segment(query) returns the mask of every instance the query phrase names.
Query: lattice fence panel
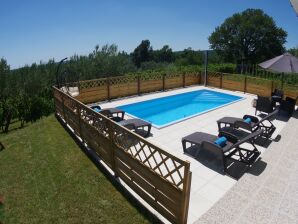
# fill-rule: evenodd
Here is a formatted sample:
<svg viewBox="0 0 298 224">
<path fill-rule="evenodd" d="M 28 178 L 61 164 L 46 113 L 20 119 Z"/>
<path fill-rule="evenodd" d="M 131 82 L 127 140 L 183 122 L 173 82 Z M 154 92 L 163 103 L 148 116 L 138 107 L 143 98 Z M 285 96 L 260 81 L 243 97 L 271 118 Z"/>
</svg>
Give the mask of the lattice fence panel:
<svg viewBox="0 0 298 224">
<path fill-rule="evenodd" d="M 153 73 L 148 73 L 140 76 L 140 80 L 144 80 L 142 81 L 149 80 L 162 80 L 163 78 L 163 74 L 159 73 L 157 73 L 151 72 Z"/>
<path fill-rule="evenodd" d="M 114 132 L 113 138 L 116 145 L 130 154 L 131 156 L 139 161 L 144 165 L 149 168 L 154 172 L 161 176 L 163 179 L 168 181 L 172 184 L 178 188 L 182 189 L 183 185 L 185 162 L 172 155 L 141 138 L 115 124 L 113 124 L 112 128 Z"/>
<path fill-rule="evenodd" d="M 170 74 L 166 74 L 166 78 L 168 79 L 172 78 L 181 77 L 183 76 L 183 74 L 177 73 L 168 73 Z"/>
<path fill-rule="evenodd" d="M 92 126 L 102 135 L 107 138 L 110 138 L 109 134 L 109 130 L 108 125 L 109 120 L 100 114 L 89 108 L 83 107 L 80 108 L 81 114 L 81 119 L 83 120 Z"/>
<path fill-rule="evenodd" d="M 81 81 L 80 84 L 80 90 L 87 89 L 91 88 L 98 87 L 102 86 L 107 85 L 107 79 L 105 78 L 101 79 L 98 79 L 85 81 Z"/>
<path fill-rule="evenodd" d="M 117 85 L 130 83 L 135 82 L 137 82 L 138 79 L 137 76 L 119 76 L 121 77 L 116 77 L 110 78 L 110 85 Z"/>
<path fill-rule="evenodd" d="M 187 86 L 192 85 L 199 84 L 200 80 L 200 74 L 198 73 L 186 73 L 185 76 L 185 85 Z"/>
<path fill-rule="evenodd" d="M 207 84 L 210 86 L 212 86 L 220 88 L 222 84 L 221 82 L 222 80 L 221 81 L 222 75 L 220 73 L 212 72 L 208 72 L 207 80 Z"/>
</svg>

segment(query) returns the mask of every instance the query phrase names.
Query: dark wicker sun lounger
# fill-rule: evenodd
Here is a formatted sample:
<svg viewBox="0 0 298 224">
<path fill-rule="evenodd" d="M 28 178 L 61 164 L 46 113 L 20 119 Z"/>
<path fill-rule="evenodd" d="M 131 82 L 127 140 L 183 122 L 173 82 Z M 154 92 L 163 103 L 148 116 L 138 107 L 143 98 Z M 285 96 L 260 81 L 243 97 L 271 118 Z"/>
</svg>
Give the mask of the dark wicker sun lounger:
<svg viewBox="0 0 298 224">
<path fill-rule="evenodd" d="M 244 115 L 242 119 L 241 118 L 229 117 L 224 117 L 217 121 L 219 131 L 224 130 L 228 130 L 232 129 L 226 127 L 239 128 L 244 129 L 250 132 L 254 132 L 260 129 L 264 130 L 262 135 L 267 138 L 270 138 L 276 129 L 276 128 L 271 121 L 273 120 L 278 113 L 278 110 L 274 110 L 274 111 L 270 113 L 261 119 L 258 118 L 254 116 L 248 115 Z M 251 123 L 249 123 L 245 122 L 245 118 L 246 120 L 247 118 L 251 118 Z"/>
<path fill-rule="evenodd" d="M 106 108 L 104 109 L 100 109 L 102 110 L 98 113 L 100 113 L 117 122 L 124 120 L 125 111 L 123 111 L 117 108 Z"/>
<path fill-rule="evenodd" d="M 135 119 L 131 119 L 123 120 L 117 123 L 131 130 L 133 130 L 137 133 L 141 134 L 144 135 L 144 137 L 148 137 L 150 135 L 151 127 L 152 126 L 151 123 L 145 121 L 140 119 L 134 118 Z M 146 127 L 147 127 L 147 130 L 143 129 Z M 145 133 L 143 134 L 142 133 L 142 132 Z M 144 132 L 142 131 L 146 131 Z"/>
<path fill-rule="evenodd" d="M 254 139 L 255 139 L 262 134 L 263 130 L 259 130 L 253 133 L 249 133 L 241 139 L 240 140 L 235 136 L 231 133 L 226 132 L 222 131 L 219 133 L 219 137 L 223 136 L 227 138 L 226 146 L 222 147 L 214 143 L 218 136 L 200 132 L 196 132 L 183 138 L 182 143 L 184 152 L 186 152 L 187 143 L 190 143 L 191 147 L 195 145 L 198 147 L 198 151 L 207 155 L 211 162 L 219 167 L 221 171 L 225 173 L 227 168 L 227 159 L 237 161 L 250 165 L 256 161 L 260 154 L 254 143 Z M 252 147 L 252 149 L 243 148 L 243 143 L 249 143 Z"/>
</svg>

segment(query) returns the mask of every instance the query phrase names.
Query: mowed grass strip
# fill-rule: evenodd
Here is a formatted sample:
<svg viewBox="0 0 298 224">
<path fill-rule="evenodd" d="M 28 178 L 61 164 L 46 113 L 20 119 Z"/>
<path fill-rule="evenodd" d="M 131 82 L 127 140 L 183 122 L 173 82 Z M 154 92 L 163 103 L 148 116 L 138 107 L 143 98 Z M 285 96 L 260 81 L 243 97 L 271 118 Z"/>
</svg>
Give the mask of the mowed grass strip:
<svg viewBox="0 0 298 224">
<path fill-rule="evenodd" d="M 53 115 L 25 128 L 14 131 L 6 135 L 0 135 L 0 141 L 5 145 L 6 149 L 0 152 L 0 195 L 4 196 L 5 200 L 4 205 L 0 206 L 0 223 L 119 223 L 148 223 L 152 222 L 151 216 L 144 213 L 140 213 L 139 209 L 127 200 L 81 150 L 75 142 L 63 128 Z"/>
</svg>

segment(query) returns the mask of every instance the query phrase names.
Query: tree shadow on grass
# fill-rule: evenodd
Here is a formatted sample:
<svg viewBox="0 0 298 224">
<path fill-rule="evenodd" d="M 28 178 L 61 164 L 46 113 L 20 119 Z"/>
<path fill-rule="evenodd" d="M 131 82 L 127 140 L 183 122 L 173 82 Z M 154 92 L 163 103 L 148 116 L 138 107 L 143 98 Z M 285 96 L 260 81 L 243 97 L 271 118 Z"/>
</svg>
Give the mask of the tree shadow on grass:
<svg viewBox="0 0 298 224">
<path fill-rule="evenodd" d="M 4 210 L 5 212 L 4 204 L 3 204 L 0 202 L 0 224 L 2 224 L 2 221 L 1 220 L 4 220 L 4 213 L 5 215 Z"/>
<path fill-rule="evenodd" d="M 100 157 L 96 154 L 96 152 L 87 148 L 76 136 L 65 124 L 61 119 L 60 117 L 56 116 L 57 119 L 63 127 L 69 134 L 84 153 L 93 163 L 98 169 L 99 171 L 105 175 L 105 176 L 120 193 L 137 209 L 140 214 L 152 223 L 157 223 L 155 224 L 163 223 L 158 217 L 153 214 L 139 201 L 120 183 L 119 178 L 117 178 L 112 174 L 108 171 L 107 167 L 106 167 L 99 161 L 102 161 Z"/>
</svg>

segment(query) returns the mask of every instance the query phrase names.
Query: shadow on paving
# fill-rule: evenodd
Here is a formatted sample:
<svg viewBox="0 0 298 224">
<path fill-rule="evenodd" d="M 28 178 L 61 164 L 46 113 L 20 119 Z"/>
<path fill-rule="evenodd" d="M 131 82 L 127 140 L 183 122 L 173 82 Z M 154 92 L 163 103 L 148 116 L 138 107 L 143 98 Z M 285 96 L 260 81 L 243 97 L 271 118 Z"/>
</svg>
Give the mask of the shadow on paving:
<svg viewBox="0 0 298 224">
<path fill-rule="evenodd" d="M 216 160 L 212 160 L 206 151 L 201 150 L 196 146 L 192 146 L 188 148 L 187 148 L 185 152 L 187 154 L 192 157 L 198 161 L 203 165 L 214 171 L 219 173 L 223 175 L 227 175 L 237 180 L 238 180 L 247 172 L 253 175 L 258 176 L 264 171 L 267 165 L 266 163 L 259 158 L 257 159 L 255 163 L 251 166 L 242 162 L 233 160 L 228 158 L 226 160 L 227 164 L 226 165 L 226 173 L 223 172 L 221 168 L 215 161 Z M 256 167 L 252 169 L 252 167 Z"/>
<path fill-rule="evenodd" d="M 221 167 L 217 164 L 215 159 L 210 158 L 207 152 L 199 149 L 199 147 L 194 145 L 186 149 L 185 153 L 198 161 L 205 166 L 223 175 L 227 174 L 228 175 L 237 180 L 239 180 L 246 172 L 256 176 L 258 176 L 266 169 L 267 163 L 262 161 L 260 157 L 252 164 L 250 165 L 228 158 L 226 158 L 226 172 L 224 173 Z M 254 142 L 255 144 L 263 147 L 268 148 L 272 142 L 279 142 L 281 139 L 281 135 L 277 135 L 274 139 L 270 138 L 269 139 L 262 136 L 258 137 Z M 278 114 L 276 117 L 271 119 L 272 120 L 276 119 L 282 121 L 286 122 L 291 118 L 282 114 Z M 293 115 L 294 118 L 298 118 L 298 108 Z M 264 117 L 268 115 L 262 113 L 257 116 Z"/>
<path fill-rule="evenodd" d="M 105 176 L 122 195 L 138 210 L 138 212 L 148 219 L 151 223 L 157 223 L 155 224 L 163 223 L 158 217 L 153 214 L 140 202 L 120 183 L 118 178 L 117 178 L 107 171 L 107 169 L 100 163 L 101 159 L 96 153 L 96 152 L 92 150 L 88 150 L 82 142 L 78 140 L 74 133 L 68 128 L 67 128 L 65 124 L 61 119 L 61 118 L 55 115 L 57 119 L 63 127 L 70 135 L 76 143 L 85 154 L 93 163 L 96 166 L 100 172 L 102 172 Z M 135 143 L 130 143 L 133 144 Z"/>
<path fill-rule="evenodd" d="M 292 116 L 293 118 L 298 119 L 298 107 L 294 112 Z"/>
</svg>

